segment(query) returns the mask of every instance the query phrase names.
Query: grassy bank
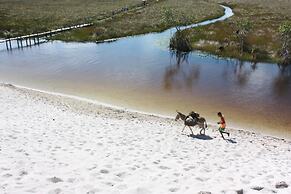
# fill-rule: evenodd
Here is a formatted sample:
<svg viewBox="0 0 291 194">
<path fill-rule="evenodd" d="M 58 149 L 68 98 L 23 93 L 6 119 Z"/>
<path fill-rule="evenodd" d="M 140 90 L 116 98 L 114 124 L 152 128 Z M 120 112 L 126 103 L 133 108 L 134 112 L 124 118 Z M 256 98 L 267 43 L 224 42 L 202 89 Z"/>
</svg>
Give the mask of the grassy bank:
<svg viewBox="0 0 291 194">
<path fill-rule="evenodd" d="M 92 22 L 95 24 L 91 27 L 85 28 L 67 32 L 54 37 L 54 39 L 69 41 L 92 41 L 151 32 L 159 32 L 172 26 L 164 22 L 163 17 L 165 9 L 175 9 L 176 16 L 180 18 L 182 14 L 190 18 L 194 22 L 220 15 L 224 12 L 217 4 L 207 2 L 200 0 L 195 1 L 191 0 L 148 0 L 148 5 L 142 8 L 137 8 L 133 5 L 141 4 L 142 0 L 123 0 L 115 1 L 87 0 L 83 1 L 79 0 L 73 0 L 57 1 L 51 0 L 47 1 L 43 0 L 14 0 L 8 1 L 4 0 L 0 0 L 0 37 L 5 38 L 45 31 L 71 25 L 81 23 Z M 111 15 L 113 10 L 117 10 L 124 7 L 130 8 L 126 13 L 118 14 L 106 20 L 100 20 Z"/>
<path fill-rule="evenodd" d="M 129 7 L 141 3 L 141 0 L 121 0 L 115 1 L 93 0 L 64 0 L 60 1 L 50 0 L 0 0 L 0 37 L 4 37 L 11 36 L 11 37 L 50 30 L 65 26 L 86 22 L 92 22 L 104 17 L 114 10 L 128 6 Z"/>
<path fill-rule="evenodd" d="M 266 1 L 256 0 L 247 0 L 242 2 L 235 0 L 231 0 L 224 2 L 224 3 L 233 8 L 235 15 L 226 21 L 221 22 L 185 31 L 189 35 L 193 49 L 201 50 L 225 57 L 232 57 L 245 60 L 256 61 L 279 62 L 278 52 L 281 44 L 280 40 L 280 36 L 278 31 L 279 25 L 285 21 L 291 20 L 291 6 L 290 1 L 286 0 L 279 1 L 264 0 Z M 246 46 L 249 48 L 241 54 L 239 50 L 239 40 L 236 34 L 236 24 L 243 19 L 250 22 L 252 27 L 246 38 Z M 215 1 L 221 3 L 223 2 Z"/>
<path fill-rule="evenodd" d="M 91 41 L 102 40 L 111 38 L 115 38 L 133 35 L 142 34 L 150 32 L 159 32 L 173 26 L 173 24 L 168 23 L 163 19 L 165 10 L 172 9 L 176 17 L 187 17 L 191 23 L 219 16 L 223 14 L 223 9 L 215 3 L 211 3 L 199 0 L 194 2 L 191 0 L 160 0 L 155 3 L 145 7 L 144 9 L 137 9 L 115 16 L 111 19 L 100 22 L 95 22 L 95 25 L 91 27 L 80 29 L 75 30 L 60 34 L 54 37 L 54 39 L 66 41 Z"/>
</svg>

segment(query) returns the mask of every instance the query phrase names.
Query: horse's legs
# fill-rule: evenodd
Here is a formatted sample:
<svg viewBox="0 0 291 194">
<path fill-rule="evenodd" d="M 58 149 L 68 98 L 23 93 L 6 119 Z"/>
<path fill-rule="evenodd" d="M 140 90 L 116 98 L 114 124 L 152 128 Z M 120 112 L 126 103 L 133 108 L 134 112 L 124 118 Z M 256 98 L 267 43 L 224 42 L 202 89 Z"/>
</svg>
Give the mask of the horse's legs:
<svg viewBox="0 0 291 194">
<path fill-rule="evenodd" d="M 201 128 L 200 133 L 201 136 L 202 134 L 203 129 L 204 131 L 204 136 L 205 134 L 205 128 Z"/>
<path fill-rule="evenodd" d="M 187 125 L 185 125 L 182 130 L 181 133 L 183 132 L 186 126 Z"/>
<path fill-rule="evenodd" d="M 188 126 L 192 134 L 193 136 L 194 134 L 191 127 L 189 126 Z"/>
</svg>

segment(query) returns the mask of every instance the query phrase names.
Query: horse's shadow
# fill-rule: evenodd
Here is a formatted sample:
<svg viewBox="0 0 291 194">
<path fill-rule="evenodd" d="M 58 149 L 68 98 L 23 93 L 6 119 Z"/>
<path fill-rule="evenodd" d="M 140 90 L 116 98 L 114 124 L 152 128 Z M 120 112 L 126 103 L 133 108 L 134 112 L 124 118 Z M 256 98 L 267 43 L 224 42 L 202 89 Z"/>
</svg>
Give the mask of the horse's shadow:
<svg viewBox="0 0 291 194">
<path fill-rule="evenodd" d="M 213 138 L 207 135 L 201 134 L 199 134 L 195 135 L 191 134 L 187 136 L 190 137 L 202 140 L 212 140 Z"/>
</svg>

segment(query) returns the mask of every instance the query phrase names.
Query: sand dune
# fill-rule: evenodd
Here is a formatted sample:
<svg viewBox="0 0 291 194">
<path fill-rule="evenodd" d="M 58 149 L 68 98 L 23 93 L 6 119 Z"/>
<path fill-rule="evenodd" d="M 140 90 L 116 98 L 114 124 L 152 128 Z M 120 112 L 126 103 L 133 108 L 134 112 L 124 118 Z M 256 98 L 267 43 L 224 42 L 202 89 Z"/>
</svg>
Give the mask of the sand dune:
<svg viewBox="0 0 291 194">
<path fill-rule="evenodd" d="M 13 193 L 17 194 L 28 193 L 78 193 L 151 194 L 177 193 L 192 194 L 200 192 L 225 193 L 291 193 L 291 141 L 240 130 L 231 130 L 231 139 L 223 140 L 212 125 L 206 132 L 208 136 L 200 136 L 190 137 L 185 134 L 181 134 L 182 123 L 169 118 L 165 118 L 110 108 L 88 102 L 16 87 L 2 84 L 0 88 L 0 193 Z"/>
</svg>

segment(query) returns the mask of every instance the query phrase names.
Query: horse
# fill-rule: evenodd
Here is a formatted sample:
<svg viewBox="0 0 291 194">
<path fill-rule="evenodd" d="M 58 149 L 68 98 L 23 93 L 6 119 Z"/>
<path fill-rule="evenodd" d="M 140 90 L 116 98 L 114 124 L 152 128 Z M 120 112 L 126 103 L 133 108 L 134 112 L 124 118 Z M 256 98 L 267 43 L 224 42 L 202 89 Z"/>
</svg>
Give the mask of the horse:
<svg viewBox="0 0 291 194">
<path fill-rule="evenodd" d="M 177 113 L 176 118 L 175 116 L 175 121 L 179 120 L 180 119 L 184 121 L 184 126 L 181 132 L 183 132 L 186 126 L 188 126 L 193 136 L 194 134 L 191 127 L 195 127 L 193 126 L 198 125 L 201 130 L 200 129 L 200 133 L 202 136 L 202 131 L 204 131 L 203 135 L 204 134 L 205 136 L 205 130 L 207 127 L 206 119 L 202 117 L 197 113 L 192 111 L 188 116 L 185 115 L 180 112 L 176 111 Z"/>
</svg>

